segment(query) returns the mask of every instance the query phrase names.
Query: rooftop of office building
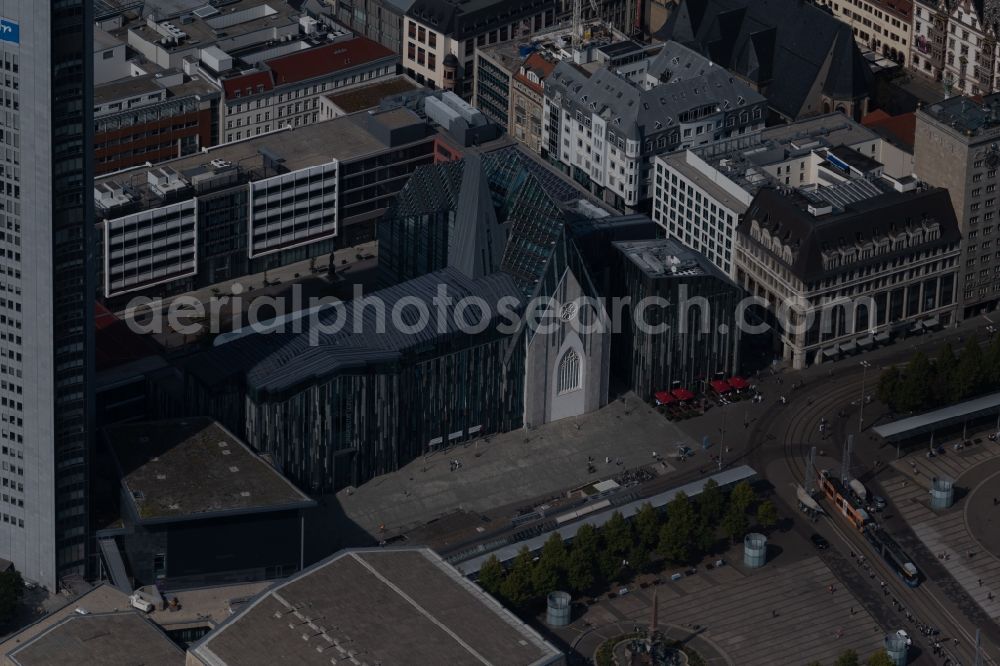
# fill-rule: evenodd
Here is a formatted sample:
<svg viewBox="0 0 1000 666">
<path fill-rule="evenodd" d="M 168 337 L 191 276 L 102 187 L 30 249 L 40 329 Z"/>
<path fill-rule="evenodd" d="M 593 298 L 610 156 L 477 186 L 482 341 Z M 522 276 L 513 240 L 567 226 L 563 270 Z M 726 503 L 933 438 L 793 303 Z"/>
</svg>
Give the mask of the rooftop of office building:
<svg viewBox="0 0 1000 666">
<path fill-rule="evenodd" d="M 716 178 L 710 177 L 703 168 L 700 159 L 691 151 L 677 151 L 660 157 L 659 159 L 670 168 L 682 175 L 711 198 L 726 209 L 738 213 L 744 212 L 748 205 L 743 197 L 737 197 L 718 182 Z"/>
<path fill-rule="evenodd" d="M 693 277 L 712 276 L 727 280 L 704 256 L 674 239 L 664 238 L 650 240 L 615 242 L 614 247 L 632 262 L 646 275 L 652 278 L 661 278 L 680 279 Z"/>
<path fill-rule="evenodd" d="M 636 42 L 601 20 L 584 21 L 581 29 L 582 35 L 578 44 L 573 45 L 573 29 L 565 24 L 535 32 L 528 39 L 502 42 L 477 48 L 478 52 L 486 55 L 510 72 L 517 72 L 528 58 L 536 67 L 543 63 L 549 63 L 547 75 L 557 62 L 566 60 L 592 73 L 609 62 L 615 62 L 630 56 L 650 56 L 660 49 L 660 45 L 646 45 Z"/>
<path fill-rule="evenodd" d="M 456 39 L 462 39 L 510 24 L 523 17 L 530 16 L 548 9 L 557 9 L 554 0 L 415 0 L 405 14 L 440 32 Z"/>
<path fill-rule="evenodd" d="M 805 157 L 818 150 L 829 150 L 842 146 L 850 146 L 879 139 L 879 134 L 857 123 L 839 112 L 768 128 L 758 133 L 719 142 L 693 149 L 693 153 L 711 167 L 752 195 L 762 186 L 776 182 L 764 169 L 798 157 Z M 673 164 L 683 160 L 675 155 L 664 159 Z"/>
<path fill-rule="evenodd" d="M 294 84 L 357 67 L 368 63 L 397 57 L 393 51 L 374 41 L 361 36 L 350 39 L 315 46 L 263 61 L 256 70 L 243 71 L 223 79 L 221 83 L 227 99 L 251 96 L 260 92 L 266 92 L 281 86 Z"/>
<path fill-rule="evenodd" d="M 969 138 L 994 137 L 1000 135 L 1000 92 L 986 97 L 976 99 L 963 96 L 952 97 L 936 103 L 924 106 L 917 114 L 923 114 Z"/>
<path fill-rule="evenodd" d="M 200 153 L 164 162 L 151 167 L 145 166 L 134 168 L 99 178 L 95 183 L 98 217 L 113 218 L 140 209 L 162 206 L 166 200 L 185 199 L 184 192 L 193 196 L 193 188 L 196 183 L 210 178 L 232 176 L 233 183 L 246 180 L 255 181 L 281 173 L 339 161 L 352 160 L 393 148 L 372 131 L 373 124 L 380 124 L 387 130 L 397 129 L 407 124 L 417 127 L 425 126 L 427 135 L 434 131 L 420 117 L 407 109 L 392 109 L 374 114 L 363 112 L 342 116 L 329 121 L 281 130 L 216 147 Z"/>
<path fill-rule="evenodd" d="M 404 75 L 363 86 L 354 87 L 348 90 L 327 95 L 327 99 L 344 112 L 348 114 L 377 107 L 384 98 L 418 90 L 422 87 Z"/>
<path fill-rule="evenodd" d="M 157 0 L 146 2 L 140 14 L 123 27 L 145 41 L 158 44 L 168 51 L 185 50 L 212 45 L 221 39 L 234 40 L 245 39 L 254 33 L 269 31 L 297 23 L 300 15 L 291 3 L 281 0 L 233 0 L 223 3 L 211 3 L 204 0 Z M 262 36 L 261 41 L 268 41 Z"/>
<path fill-rule="evenodd" d="M 119 467 L 125 496 L 130 503 L 129 510 L 140 522 L 155 522 L 251 512 L 303 508 L 315 504 L 269 464 L 216 422 L 203 416 L 165 421 L 119 424 L 105 429 L 105 437 Z"/>
<path fill-rule="evenodd" d="M 166 90 L 168 97 L 195 95 L 211 96 L 218 95 L 219 89 L 211 83 L 199 77 L 190 77 L 184 76 L 182 82 L 174 83 L 173 79 L 180 78 L 178 71 L 172 71 L 151 73 L 144 75 L 125 78 L 94 87 L 94 106 L 121 101 L 129 104 L 125 109 L 134 108 L 133 103 L 139 103 L 144 100 L 135 99 L 147 95 L 156 95 Z"/>
<path fill-rule="evenodd" d="M 334 660 L 373 664 L 433 664 L 502 663 L 512 666 L 560 663 L 562 653 L 427 548 L 344 550 L 261 594 L 252 603 L 190 649 L 194 657 L 217 666 L 252 666 L 272 663 L 273 655 L 281 653 L 286 661 L 304 665 L 328 665 Z"/>
<path fill-rule="evenodd" d="M 117 611 L 108 613 L 71 613 L 6 654 L 6 661 L 18 666 L 75 666 L 79 664 L 101 664 L 105 666 L 133 666 L 138 663 L 147 666 L 184 666 L 185 652 L 165 635 L 159 627 L 142 614 L 134 610 Z"/>
</svg>

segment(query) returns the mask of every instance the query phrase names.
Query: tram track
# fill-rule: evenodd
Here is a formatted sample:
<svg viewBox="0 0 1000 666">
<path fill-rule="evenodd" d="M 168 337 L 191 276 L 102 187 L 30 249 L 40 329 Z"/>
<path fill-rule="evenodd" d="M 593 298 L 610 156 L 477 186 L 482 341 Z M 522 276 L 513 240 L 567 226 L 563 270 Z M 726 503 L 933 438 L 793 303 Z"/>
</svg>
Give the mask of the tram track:
<svg viewBox="0 0 1000 666">
<path fill-rule="evenodd" d="M 783 426 L 775 430 L 767 429 L 764 441 L 758 450 L 758 455 L 763 455 L 768 443 L 776 439 L 780 441 L 781 456 L 790 478 L 786 488 L 774 488 L 781 499 L 793 509 L 798 505 L 794 485 L 805 485 L 805 459 L 810 447 L 836 446 L 839 450 L 843 443 L 835 441 L 833 433 L 830 438 L 818 438 L 821 419 L 828 414 L 833 414 L 854 398 L 862 399 L 857 386 L 849 383 L 838 387 L 822 386 L 822 395 L 816 395 L 817 387 L 804 387 L 797 389 L 787 404 L 774 409 L 797 410 L 783 420 Z M 884 581 L 892 597 L 927 624 L 938 627 L 944 637 L 957 637 L 962 640 L 958 646 L 953 644 L 945 647 L 955 663 L 973 664 L 975 636 L 935 595 L 928 580 L 916 589 L 906 586 L 882 559 L 876 555 L 861 533 L 852 530 L 830 510 L 824 525 L 853 553 L 864 553 L 872 571 Z M 892 605 L 884 601 L 880 604 L 885 615 L 899 619 L 898 627 L 906 629 L 908 620 Z M 912 638 L 928 656 L 932 654 L 924 637 L 914 630 Z M 996 661 L 989 655 L 984 655 L 984 663 L 996 665 Z M 873 577 L 868 575 L 869 585 L 873 587 Z M 880 599 L 888 599 L 889 595 L 882 594 Z M 771 424 L 777 419 L 768 419 Z"/>
</svg>

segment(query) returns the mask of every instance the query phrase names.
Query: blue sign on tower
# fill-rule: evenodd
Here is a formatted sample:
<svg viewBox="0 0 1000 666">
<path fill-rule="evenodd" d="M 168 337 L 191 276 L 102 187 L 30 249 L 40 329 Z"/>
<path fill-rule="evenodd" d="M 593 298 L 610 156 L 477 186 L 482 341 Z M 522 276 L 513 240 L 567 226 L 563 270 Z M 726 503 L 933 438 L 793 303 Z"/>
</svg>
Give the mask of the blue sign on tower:
<svg viewBox="0 0 1000 666">
<path fill-rule="evenodd" d="M 20 31 L 18 23 L 5 18 L 0 17 L 0 41 L 11 42 L 17 44 L 19 43 L 19 36 Z"/>
</svg>

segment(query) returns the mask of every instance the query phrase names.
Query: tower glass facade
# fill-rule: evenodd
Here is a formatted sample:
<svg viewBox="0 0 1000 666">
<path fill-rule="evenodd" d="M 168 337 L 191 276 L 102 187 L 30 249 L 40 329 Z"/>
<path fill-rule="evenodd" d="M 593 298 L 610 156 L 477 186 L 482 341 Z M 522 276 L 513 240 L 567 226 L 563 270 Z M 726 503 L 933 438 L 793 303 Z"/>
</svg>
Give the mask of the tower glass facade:
<svg viewBox="0 0 1000 666">
<path fill-rule="evenodd" d="M 0 514 L 0 556 L 11 560 L 24 576 L 54 590 L 60 577 L 88 574 L 88 472 L 92 409 L 93 266 L 92 155 L 92 3 L 88 0 L 18 0 L 3 3 L 0 34 L 3 74 L 3 96 L 0 123 L 4 143 L 0 157 L 0 214 L 3 227 L 0 239 L 0 357 L 0 407 L 3 466 Z"/>
</svg>

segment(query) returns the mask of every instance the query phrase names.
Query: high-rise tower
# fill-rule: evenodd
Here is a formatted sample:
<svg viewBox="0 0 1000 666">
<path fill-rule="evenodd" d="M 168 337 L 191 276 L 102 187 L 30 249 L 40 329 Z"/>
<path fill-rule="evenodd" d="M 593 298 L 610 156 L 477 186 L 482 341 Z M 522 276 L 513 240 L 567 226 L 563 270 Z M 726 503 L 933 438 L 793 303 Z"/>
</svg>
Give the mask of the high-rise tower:
<svg viewBox="0 0 1000 666">
<path fill-rule="evenodd" d="M 93 0 L 3 0 L 0 4 L 0 65 L 2 69 L 0 115 L 0 354 L 0 556 L 11 560 L 25 577 L 53 589 L 65 575 L 88 573 L 88 465 L 92 425 L 93 317 L 92 72 Z"/>
</svg>

